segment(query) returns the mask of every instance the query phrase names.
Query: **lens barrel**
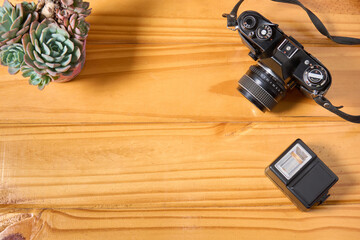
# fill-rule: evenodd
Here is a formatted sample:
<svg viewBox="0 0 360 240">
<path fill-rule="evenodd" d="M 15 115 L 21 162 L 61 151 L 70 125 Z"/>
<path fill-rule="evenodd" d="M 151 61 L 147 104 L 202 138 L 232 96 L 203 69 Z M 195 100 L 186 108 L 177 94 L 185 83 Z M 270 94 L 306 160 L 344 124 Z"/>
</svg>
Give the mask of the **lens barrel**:
<svg viewBox="0 0 360 240">
<path fill-rule="evenodd" d="M 240 80 L 238 89 L 240 93 L 244 96 L 258 108 L 265 113 L 266 110 L 271 111 L 277 104 L 286 94 L 285 82 L 282 80 L 274 73 L 268 68 L 259 64 L 251 66 L 249 70 Z"/>
</svg>

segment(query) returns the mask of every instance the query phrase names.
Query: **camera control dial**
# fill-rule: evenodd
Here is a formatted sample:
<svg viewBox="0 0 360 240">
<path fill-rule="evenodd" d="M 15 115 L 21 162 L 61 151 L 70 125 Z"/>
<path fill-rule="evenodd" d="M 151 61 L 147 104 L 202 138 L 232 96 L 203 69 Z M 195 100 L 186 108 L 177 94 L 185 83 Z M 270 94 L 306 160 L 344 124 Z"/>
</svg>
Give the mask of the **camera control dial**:
<svg viewBox="0 0 360 240">
<path fill-rule="evenodd" d="M 322 66 L 318 65 L 312 65 L 305 71 L 304 76 L 304 80 L 307 85 L 311 87 L 320 87 L 324 85 L 327 82 L 328 78 L 328 74 L 327 72 Z"/>
<path fill-rule="evenodd" d="M 263 25 L 259 27 L 256 32 L 257 37 L 261 40 L 267 40 L 271 38 L 273 34 L 273 31 L 270 25 Z"/>
</svg>

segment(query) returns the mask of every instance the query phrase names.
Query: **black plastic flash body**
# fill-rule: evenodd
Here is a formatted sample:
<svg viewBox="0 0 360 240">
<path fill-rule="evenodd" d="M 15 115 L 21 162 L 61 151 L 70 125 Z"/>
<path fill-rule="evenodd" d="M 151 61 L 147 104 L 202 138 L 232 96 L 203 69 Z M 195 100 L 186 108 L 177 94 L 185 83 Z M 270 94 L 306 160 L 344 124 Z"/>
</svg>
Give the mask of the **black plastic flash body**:
<svg viewBox="0 0 360 240">
<path fill-rule="evenodd" d="M 317 156 L 302 140 L 298 139 L 265 170 L 265 173 L 301 211 L 308 211 L 312 206 L 322 204 L 329 196 L 329 190 L 338 180 L 338 178 Z"/>
</svg>

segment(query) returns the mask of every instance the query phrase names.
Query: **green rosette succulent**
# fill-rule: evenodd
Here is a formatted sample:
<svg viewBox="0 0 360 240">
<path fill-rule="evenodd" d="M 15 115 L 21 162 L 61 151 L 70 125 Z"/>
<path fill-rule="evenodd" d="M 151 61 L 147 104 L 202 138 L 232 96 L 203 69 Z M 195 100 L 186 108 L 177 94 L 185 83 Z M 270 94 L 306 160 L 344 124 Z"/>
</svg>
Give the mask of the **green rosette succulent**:
<svg viewBox="0 0 360 240">
<path fill-rule="evenodd" d="M 70 35 L 80 40 L 84 40 L 87 38 L 90 27 L 90 24 L 86 22 L 84 17 L 80 17 L 76 14 L 74 14 L 69 18 L 71 19 L 66 19 L 63 24 L 62 27 L 69 32 Z"/>
<path fill-rule="evenodd" d="M 0 9 L 0 46 L 8 45 L 20 42 L 22 37 L 29 29 L 31 22 L 38 20 L 38 13 L 34 11 L 36 7 L 35 3 L 29 3 L 25 2 L 17 4 L 14 6 L 7 0 L 5 0 L 3 5 Z"/>
<path fill-rule="evenodd" d="M 23 46 L 20 44 L 16 43 L 11 45 L 6 45 L 0 48 L 0 53 L 1 65 L 6 66 L 8 66 L 8 70 L 10 74 L 14 75 L 14 74 L 18 73 L 24 62 L 24 56 L 25 54 Z"/>
<path fill-rule="evenodd" d="M 49 76 L 52 80 L 56 80 L 60 77 L 71 76 L 83 61 L 85 56 L 83 55 L 84 43 L 76 38 L 71 37 L 67 31 L 59 27 L 53 20 L 45 19 L 41 23 L 37 22 L 32 23 L 30 29 L 30 33 L 23 36 L 22 41 L 25 52 L 25 64 L 33 68 L 36 73 L 43 76 Z"/>
<path fill-rule="evenodd" d="M 48 75 L 42 75 L 37 73 L 34 69 L 35 68 L 30 67 L 26 64 L 21 67 L 21 69 L 23 77 L 28 78 L 29 78 L 29 84 L 36 86 L 38 86 L 39 91 L 40 90 L 43 90 L 52 80 L 52 78 Z"/>
</svg>

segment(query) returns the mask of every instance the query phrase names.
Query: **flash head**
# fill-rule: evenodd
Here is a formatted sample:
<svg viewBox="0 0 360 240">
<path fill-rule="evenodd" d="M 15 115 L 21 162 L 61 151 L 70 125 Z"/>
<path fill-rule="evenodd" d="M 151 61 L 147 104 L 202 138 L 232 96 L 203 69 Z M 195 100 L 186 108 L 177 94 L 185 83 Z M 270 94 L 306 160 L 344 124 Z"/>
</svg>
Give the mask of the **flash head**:
<svg viewBox="0 0 360 240">
<path fill-rule="evenodd" d="M 298 139 L 268 167 L 265 169 L 265 174 L 269 177 L 298 208 L 303 211 L 307 211 L 314 206 L 322 204 L 329 196 L 329 189 L 338 181 L 338 177 L 332 172 L 302 140 Z"/>
</svg>

